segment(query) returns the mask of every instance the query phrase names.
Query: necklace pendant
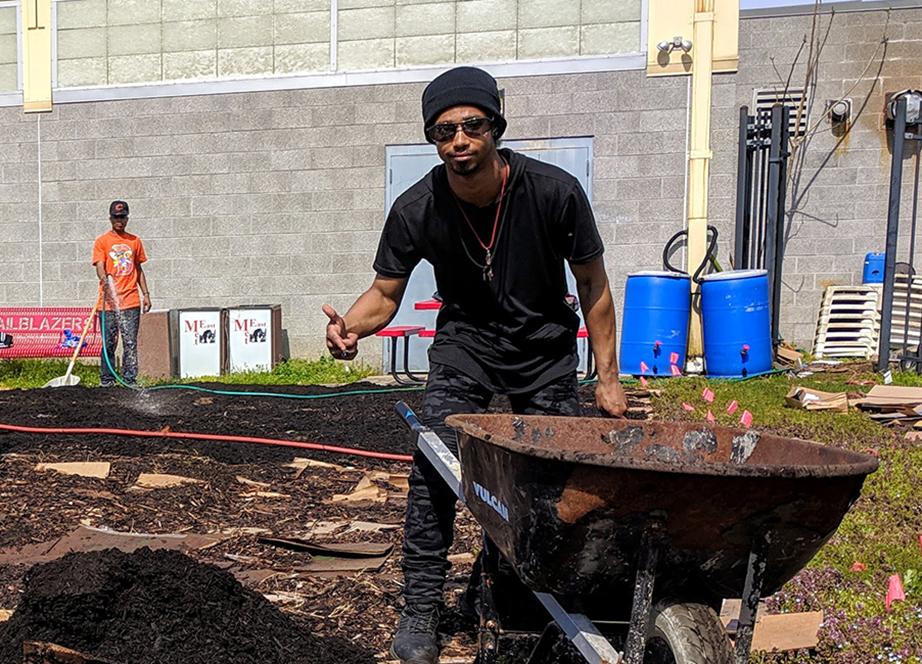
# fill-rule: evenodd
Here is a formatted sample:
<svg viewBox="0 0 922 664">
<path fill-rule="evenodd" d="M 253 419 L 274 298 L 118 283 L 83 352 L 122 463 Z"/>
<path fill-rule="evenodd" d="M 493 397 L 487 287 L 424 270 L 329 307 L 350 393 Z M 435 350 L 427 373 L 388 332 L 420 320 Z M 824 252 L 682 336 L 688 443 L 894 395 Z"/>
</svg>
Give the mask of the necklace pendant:
<svg viewBox="0 0 922 664">
<path fill-rule="evenodd" d="M 492 281 L 494 276 L 492 268 L 492 255 L 490 250 L 486 250 L 485 258 L 484 271 L 484 281 Z"/>
</svg>

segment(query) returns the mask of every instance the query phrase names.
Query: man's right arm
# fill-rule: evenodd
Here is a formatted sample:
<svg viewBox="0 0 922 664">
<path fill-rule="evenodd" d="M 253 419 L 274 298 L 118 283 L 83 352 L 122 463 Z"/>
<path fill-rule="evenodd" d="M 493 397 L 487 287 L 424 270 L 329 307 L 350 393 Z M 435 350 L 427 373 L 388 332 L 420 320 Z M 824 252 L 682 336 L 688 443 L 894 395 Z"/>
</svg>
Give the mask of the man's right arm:
<svg viewBox="0 0 922 664">
<path fill-rule="evenodd" d="M 355 302 L 344 316 L 340 316 L 330 305 L 324 305 L 323 310 L 329 319 L 327 326 L 326 340 L 328 348 L 333 356 L 342 359 L 353 359 L 358 351 L 358 340 L 371 335 L 383 328 L 392 320 L 401 302 L 408 281 L 408 277 L 394 278 L 377 275 L 371 286 Z"/>
</svg>

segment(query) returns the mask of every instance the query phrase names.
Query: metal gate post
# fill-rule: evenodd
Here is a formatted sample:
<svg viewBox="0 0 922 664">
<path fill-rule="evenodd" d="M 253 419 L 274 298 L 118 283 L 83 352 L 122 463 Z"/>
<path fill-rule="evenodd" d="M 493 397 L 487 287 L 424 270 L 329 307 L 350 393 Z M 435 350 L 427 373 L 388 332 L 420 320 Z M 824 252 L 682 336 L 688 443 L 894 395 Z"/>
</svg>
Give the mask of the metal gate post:
<svg viewBox="0 0 922 664">
<path fill-rule="evenodd" d="M 740 107 L 739 122 L 736 209 L 734 247 L 734 269 L 745 269 L 748 265 L 748 253 L 749 245 L 748 238 L 750 230 L 749 218 L 749 193 L 751 185 L 750 176 L 749 121 L 748 106 Z"/>
<path fill-rule="evenodd" d="M 777 103 L 771 110 L 771 128 L 768 164 L 768 184 L 766 208 L 765 255 L 764 265 L 768 272 L 771 336 L 774 347 L 780 342 L 779 325 L 781 267 L 783 262 L 783 252 L 784 242 L 783 223 L 784 207 L 785 171 L 783 167 L 787 157 L 786 141 L 787 137 L 788 108 Z"/>
<path fill-rule="evenodd" d="M 884 280 L 877 368 L 880 373 L 886 371 L 889 365 L 893 294 L 897 245 L 898 241 L 902 174 L 903 149 L 905 140 L 907 103 L 904 96 L 897 101 L 894 120 L 887 229 L 886 234 L 886 246 Z"/>
</svg>

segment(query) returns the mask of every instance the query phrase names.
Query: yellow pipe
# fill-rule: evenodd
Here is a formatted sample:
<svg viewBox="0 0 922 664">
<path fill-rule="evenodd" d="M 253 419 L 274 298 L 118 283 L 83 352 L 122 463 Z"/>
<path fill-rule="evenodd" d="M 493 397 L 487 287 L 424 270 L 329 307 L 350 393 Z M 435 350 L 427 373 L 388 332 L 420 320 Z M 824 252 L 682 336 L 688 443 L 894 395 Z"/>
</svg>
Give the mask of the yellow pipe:
<svg viewBox="0 0 922 664">
<path fill-rule="evenodd" d="M 707 239 L 709 165 L 711 157 L 709 141 L 710 131 L 714 25 L 714 0 L 694 0 L 695 4 L 691 82 L 692 87 L 690 139 L 688 161 L 688 197 L 687 208 L 688 230 L 688 272 L 693 273 L 705 258 Z M 689 338 L 688 354 L 690 358 L 701 356 L 703 352 L 701 318 L 698 305 L 700 301 L 698 285 L 691 283 L 693 304 Z"/>
<path fill-rule="evenodd" d="M 22 4 L 21 18 L 22 50 L 23 102 L 24 112 L 42 112 L 52 110 L 51 27 L 51 0 L 31 0 Z"/>
</svg>

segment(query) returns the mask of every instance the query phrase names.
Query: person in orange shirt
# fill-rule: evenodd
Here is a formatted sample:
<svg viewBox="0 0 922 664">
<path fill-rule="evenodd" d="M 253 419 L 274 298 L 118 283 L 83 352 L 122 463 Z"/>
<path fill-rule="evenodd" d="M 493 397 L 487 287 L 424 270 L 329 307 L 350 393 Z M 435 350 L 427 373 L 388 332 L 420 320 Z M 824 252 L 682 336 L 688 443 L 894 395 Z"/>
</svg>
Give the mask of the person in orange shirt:
<svg viewBox="0 0 922 664">
<path fill-rule="evenodd" d="M 92 260 L 103 292 L 105 305 L 99 316 L 106 330 L 105 348 L 110 362 L 114 364 L 119 335 L 123 344 L 122 371 L 124 381 L 132 386 L 137 380 L 137 340 L 141 310 L 148 312 L 151 307 L 148 284 L 142 266 L 147 258 L 141 239 L 125 231 L 129 218 L 129 207 L 126 201 L 116 200 L 111 203 L 109 209 L 110 231 L 98 237 L 95 241 Z M 101 385 L 106 386 L 115 386 L 115 376 L 104 358 L 100 368 Z"/>
</svg>

